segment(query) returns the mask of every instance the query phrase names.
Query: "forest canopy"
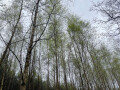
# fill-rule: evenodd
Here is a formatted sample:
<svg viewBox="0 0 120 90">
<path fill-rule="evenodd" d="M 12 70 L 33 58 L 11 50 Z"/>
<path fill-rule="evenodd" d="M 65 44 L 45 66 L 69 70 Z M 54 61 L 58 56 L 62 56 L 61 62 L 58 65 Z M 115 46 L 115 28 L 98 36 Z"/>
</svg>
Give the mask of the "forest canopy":
<svg viewBox="0 0 120 90">
<path fill-rule="evenodd" d="M 100 22 L 105 25 L 102 25 L 109 28 L 105 28 L 107 35 L 103 37 L 106 39 L 106 37 L 113 38 L 117 42 L 111 42 L 108 40 L 110 44 L 108 45 L 101 43 L 97 43 L 100 39 L 96 38 L 97 34 L 95 32 L 96 27 L 93 27 L 92 23 L 88 21 L 81 18 L 80 16 L 70 13 L 61 0 L 12 0 L 10 5 L 3 4 L 0 0 L 0 45 L 1 43 L 0 52 L 0 90 L 120 90 L 120 56 L 119 58 L 120 49 L 119 45 L 120 23 L 119 19 L 120 19 L 120 0 L 106 0 L 93 4 L 93 11 L 100 13 L 103 19 L 96 22 L 102 21 Z M 65 3 L 71 2 L 75 1 L 66 0 Z M 101 29 L 101 25 L 96 26 Z M 104 39 L 100 40 L 106 43 Z M 111 43 L 115 44 L 111 47 Z"/>
</svg>

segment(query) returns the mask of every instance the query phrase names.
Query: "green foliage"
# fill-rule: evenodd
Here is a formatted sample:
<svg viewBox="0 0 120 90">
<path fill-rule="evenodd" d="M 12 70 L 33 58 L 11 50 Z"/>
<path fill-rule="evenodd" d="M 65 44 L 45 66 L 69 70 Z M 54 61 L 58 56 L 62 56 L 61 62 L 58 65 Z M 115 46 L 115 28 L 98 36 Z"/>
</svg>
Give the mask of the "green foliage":
<svg viewBox="0 0 120 90">
<path fill-rule="evenodd" d="M 81 65 L 80 66 L 80 61 L 77 57 L 77 60 L 75 57 L 72 61 L 74 66 L 78 69 L 80 69 Z"/>
<path fill-rule="evenodd" d="M 81 33 L 82 34 L 84 30 L 85 27 L 86 29 L 89 25 L 89 23 L 87 23 L 81 20 L 79 17 L 75 16 L 73 16 L 73 15 L 69 17 L 68 20 L 68 32 L 74 32 Z"/>
</svg>

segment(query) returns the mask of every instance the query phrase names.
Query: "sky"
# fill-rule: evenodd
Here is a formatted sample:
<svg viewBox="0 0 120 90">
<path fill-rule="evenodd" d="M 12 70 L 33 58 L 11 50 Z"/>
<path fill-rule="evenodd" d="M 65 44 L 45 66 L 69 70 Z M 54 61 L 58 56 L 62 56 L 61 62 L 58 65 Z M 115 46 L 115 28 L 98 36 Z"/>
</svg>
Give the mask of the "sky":
<svg viewBox="0 0 120 90">
<path fill-rule="evenodd" d="M 96 3 L 99 1 L 102 1 L 100 0 L 76 0 L 72 1 L 69 5 L 65 5 L 70 9 L 69 11 L 76 15 L 80 16 L 81 18 L 86 20 L 91 21 L 96 17 L 98 17 L 95 12 L 91 11 L 90 12 L 90 8 L 92 8 L 93 4 L 93 2 Z"/>
<path fill-rule="evenodd" d="M 91 20 L 93 19 L 93 12 L 90 12 L 90 7 L 92 7 L 92 2 L 89 0 L 74 0 L 69 6 L 69 7 L 71 11 L 71 13 L 72 11 L 74 15 L 75 14 L 79 16 L 84 19 Z"/>
</svg>

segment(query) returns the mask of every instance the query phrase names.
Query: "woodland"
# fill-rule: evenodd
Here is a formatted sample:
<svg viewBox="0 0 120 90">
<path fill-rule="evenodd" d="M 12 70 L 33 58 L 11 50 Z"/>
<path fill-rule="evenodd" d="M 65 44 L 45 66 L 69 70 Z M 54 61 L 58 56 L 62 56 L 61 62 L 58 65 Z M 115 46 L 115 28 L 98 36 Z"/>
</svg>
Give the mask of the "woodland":
<svg viewBox="0 0 120 90">
<path fill-rule="evenodd" d="M 94 3 L 92 10 L 102 15 L 102 20 L 99 19 L 97 22 L 104 24 L 107 34 L 104 35 L 104 38 L 109 37 L 113 37 L 118 42 L 113 44 L 108 40 L 109 44 L 107 45 L 101 43 L 97 43 L 98 39 L 96 37 L 95 29 L 89 21 L 84 20 L 80 17 L 69 12 L 61 0 L 12 0 L 10 5 L 8 7 L 4 4 L 0 3 L 0 64 L 0 90 L 120 90 L 120 55 L 119 57 L 120 51 L 120 37 L 119 39 L 120 31 L 120 0 L 107 0 L 99 1 L 98 3 Z M 65 3 L 72 2 L 71 0 L 66 0 Z M 101 30 L 100 26 L 98 26 Z"/>
</svg>

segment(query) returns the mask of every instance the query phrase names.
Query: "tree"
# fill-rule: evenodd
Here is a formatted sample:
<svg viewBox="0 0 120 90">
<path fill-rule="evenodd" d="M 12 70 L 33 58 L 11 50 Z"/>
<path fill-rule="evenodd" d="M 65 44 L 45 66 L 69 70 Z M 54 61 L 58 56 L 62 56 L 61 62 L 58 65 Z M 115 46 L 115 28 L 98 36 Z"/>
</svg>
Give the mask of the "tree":
<svg viewBox="0 0 120 90">
<path fill-rule="evenodd" d="M 89 85 L 89 81 L 87 76 L 87 72 L 86 71 L 88 70 L 86 70 L 84 65 L 88 64 L 85 62 L 87 62 L 85 57 L 86 57 L 85 53 L 86 55 L 85 48 L 86 48 L 85 44 L 85 40 L 84 35 L 85 37 L 84 33 L 85 34 L 87 29 L 89 28 L 89 24 L 82 21 L 77 17 L 73 16 L 70 16 L 72 17 L 68 19 L 68 32 L 71 39 L 73 43 L 72 46 L 73 44 L 75 54 L 75 58 L 73 60 L 73 64 L 76 68 L 76 70 L 77 68 L 80 76 L 80 80 L 81 78 L 80 83 L 83 84 L 79 86 L 80 88 L 85 89 L 85 86 L 86 88 L 87 86 L 88 90 L 90 89 Z M 87 83 L 87 85 L 86 87 L 85 85 L 84 80 L 85 78 L 85 82 Z M 83 75 L 86 77 L 81 76 Z"/>
<path fill-rule="evenodd" d="M 109 28 L 108 29 L 112 30 L 108 32 L 110 33 L 108 34 L 115 36 L 119 35 L 120 31 L 119 33 L 120 30 L 118 29 L 120 29 L 119 24 L 120 24 L 119 20 L 120 18 L 120 14 L 119 13 L 120 9 L 119 4 L 120 6 L 120 1 L 118 0 L 104 0 L 106 1 L 102 1 L 97 4 L 94 4 L 93 10 L 97 11 L 101 13 L 103 15 L 104 19 L 101 20 L 103 23 L 108 24 Z"/>
</svg>

